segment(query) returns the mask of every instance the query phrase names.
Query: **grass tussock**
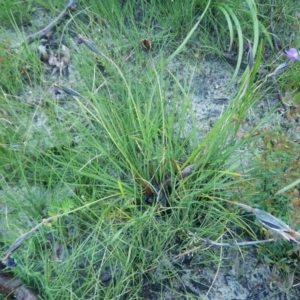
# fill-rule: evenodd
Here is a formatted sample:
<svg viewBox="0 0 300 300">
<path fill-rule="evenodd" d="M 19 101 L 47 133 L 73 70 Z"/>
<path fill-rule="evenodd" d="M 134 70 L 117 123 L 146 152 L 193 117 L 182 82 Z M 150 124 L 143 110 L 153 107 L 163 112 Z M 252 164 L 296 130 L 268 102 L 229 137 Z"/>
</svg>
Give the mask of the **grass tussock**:
<svg viewBox="0 0 300 300">
<path fill-rule="evenodd" d="M 0 48 L 1 84 L 0 104 L 1 108 L 0 173 L 2 178 L 0 208 L 2 230 L 0 248 L 3 254 L 15 240 L 45 219 L 52 218 L 26 239 L 21 247 L 12 255 L 19 265 L 13 269 L 15 275 L 38 292 L 42 299 L 136 299 L 150 296 L 158 300 L 168 289 L 181 298 L 185 292 L 172 290 L 173 282 L 181 276 L 174 265 L 181 264 L 180 256 L 199 244 L 190 233 L 213 240 L 222 238 L 230 241 L 265 238 L 256 219 L 246 216 L 223 200 L 242 202 L 270 212 L 287 223 L 298 226 L 299 195 L 296 184 L 278 195 L 277 191 L 297 181 L 298 143 L 295 139 L 299 106 L 297 79 L 299 66 L 295 63 L 278 80 L 279 88 L 285 87 L 290 95 L 287 113 L 291 130 L 287 131 L 264 126 L 271 113 L 245 131 L 241 130 L 252 109 L 269 91 L 266 78 L 261 76 L 260 67 L 266 63 L 265 48 L 272 52 L 273 42 L 265 12 L 271 8 L 258 2 L 248 0 L 238 4 L 233 1 L 193 1 L 188 4 L 183 1 L 110 1 L 104 4 L 98 1 L 80 2 L 76 10 L 55 29 L 59 48 L 66 44 L 71 53 L 71 77 L 49 74 L 37 53 L 38 41 L 15 48 L 10 47 L 16 42 L 6 35 Z M 220 54 L 226 50 L 236 50 L 236 67 L 233 71 L 232 83 L 240 79 L 236 94 L 223 114 L 203 140 L 198 139 L 200 127 L 191 104 L 189 82 L 168 69 L 169 64 L 176 59 L 185 60 Z M 285 242 L 278 242 L 286 245 L 289 261 L 277 259 L 284 256 L 274 245 L 260 246 L 259 250 L 266 261 L 271 262 L 286 273 L 291 270 L 291 262 L 294 257 L 292 246 Z M 2 11 L 1 23 L 15 29 L 19 41 L 24 38 L 20 25 L 21 6 Z M 221 264 L 223 251 L 217 248 L 202 250 L 197 251 L 202 257 L 204 264 Z M 251 46 L 252 64 L 243 74 L 239 73 L 247 40 Z M 27 20 L 37 9 L 55 11 L 56 7 L 45 7 L 39 1 L 24 14 Z M 151 281 L 160 286 L 152 296 L 146 287 Z M 192 129 L 187 133 L 184 126 L 188 115 L 192 119 Z M 151 50 L 141 45 L 142 39 L 151 39 Z M 76 44 L 78 35 L 85 39 L 85 43 Z M 288 3 L 281 3 L 280 7 L 289 9 Z M 279 17 L 279 6 L 273 16 Z M 300 22 L 294 18 L 294 25 Z"/>
</svg>

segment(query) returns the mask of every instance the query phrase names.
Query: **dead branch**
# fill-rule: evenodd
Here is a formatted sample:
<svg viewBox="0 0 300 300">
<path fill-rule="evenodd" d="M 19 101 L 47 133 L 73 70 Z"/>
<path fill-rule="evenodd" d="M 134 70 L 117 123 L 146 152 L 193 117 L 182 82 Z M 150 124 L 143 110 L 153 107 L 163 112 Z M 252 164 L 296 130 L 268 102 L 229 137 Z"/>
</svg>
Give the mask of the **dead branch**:
<svg viewBox="0 0 300 300">
<path fill-rule="evenodd" d="M 72 9 L 72 10 L 76 8 L 77 4 L 77 0 L 70 0 L 68 3 L 58 16 L 49 24 L 44 28 L 37 32 L 26 37 L 24 41 L 22 43 L 15 47 L 13 48 L 19 47 L 25 43 L 27 43 L 29 44 L 35 40 L 35 39 L 40 38 L 50 32 L 64 17 L 68 12 L 68 11 Z"/>
</svg>

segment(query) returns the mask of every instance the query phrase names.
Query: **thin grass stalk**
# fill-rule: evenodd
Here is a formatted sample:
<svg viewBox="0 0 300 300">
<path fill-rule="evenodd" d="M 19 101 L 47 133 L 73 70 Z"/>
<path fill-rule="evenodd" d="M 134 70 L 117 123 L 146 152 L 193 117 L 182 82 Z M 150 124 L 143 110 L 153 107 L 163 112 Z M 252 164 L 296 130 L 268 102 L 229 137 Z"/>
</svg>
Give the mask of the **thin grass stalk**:
<svg viewBox="0 0 300 300">
<path fill-rule="evenodd" d="M 259 54 L 257 58 L 254 67 L 250 73 L 248 69 L 248 76 L 245 80 L 244 85 L 241 86 L 240 91 L 225 112 L 217 122 L 213 128 L 204 139 L 200 144 L 198 148 L 194 150 L 185 163 L 182 167 L 184 168 L 187 165 L 191 163 L 195 163 L 204 150 L 205 156 L 204 161 L 208 162 L 212 154 L 216 151 L 220 152 L 220 151 L 224 145 L 235 138 L 235 135 L 240 125 L 239 122 L 232 123 L 233 118 L 236 116 L 239 118 L 243 118 L 247 110 L 258 100 L 254 97 L 249 97 L 252 95 L 252 91 L 251 84 L 253 83 L 254 79 L 259 67 L 262 54 L 263 43 L 261 43 Z M 242 142 L 246 143 L 246 139 Z M 203 158 L 200 162 L 203 163 Z"/>
<path fill-rule="evenodd" d="M 233 21 L 234 22 L 238 37 L 238 55 L 236 67 L 233 75 L 230 82 L 229 82 L 228 86 L 231 86 L 232 84 L 235 80 L 238 74 L 242 62 L 244 50 L 243 51 L 244 47 L 243 45 L 244 43 L 243 34 L 242 32 L 241 25 L 236 15 L 231 8 L 227 5 L 222 4 L 222 6 L 228 13 Z"/>
<path fill-rule="evenodd" d="M 259 44 L 259 22 L 257 18 L 257 10 L 255 2 L 252 0 L 246 0 L 248 6 L 251 13 L 252 20 L 253 24 L 253 43 L 252 48 L 254 58 L 256 56 L 256 52 Z"/>
<path fill-rule="evenodd" d="M 233 25 L 229 14 L 225 7 L 224 8 L 222 4 L 218 4 L 217 7 L 223 14 L 224 15 L 227 22 L 229 33 L 230 42 L 229 45 L 229 49 L 228 49 L 230 52 L 233 42 L 234 38 L 234 34 Z"/>
<path fill-rule="evenodd" d="M 205 15 L 207 11 L 210 6 L 211 2 L 211 0 L 209 0 L 203 12 L 199 18 L 199 19 L 192 29 L 190 31 L 186 37 L 176 50 L 165 60 L 162 66 L 162 69 L 172 60 L 182 51 L 184 47 L 191 37 L 197 28 L 201 21 Z"/>
</svg>

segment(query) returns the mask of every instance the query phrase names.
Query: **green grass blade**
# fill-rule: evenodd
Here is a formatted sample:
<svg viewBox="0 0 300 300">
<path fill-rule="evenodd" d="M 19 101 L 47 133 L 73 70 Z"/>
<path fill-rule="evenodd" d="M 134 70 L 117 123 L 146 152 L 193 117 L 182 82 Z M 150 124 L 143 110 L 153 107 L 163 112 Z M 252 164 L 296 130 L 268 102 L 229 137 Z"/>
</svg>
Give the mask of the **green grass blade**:
<svg viewBox="0 0 300 300">
<path fill-rule="evenodd" d="M 164 66 L 166 65 L 178 55 L 182 50 L 197 28 L 201 21 L 205 15 L 207 11 L 210 6 L 211 2 L 211 0 L 209 0 L 203 12 L 199 18 L 199 19 L 197 22 L 190 31 L 186 37 L 176 50 L 164 61 Z"/>
<path fill-rule="evenodd" d="M 243 35 L 240 22 L 239 21 L 236 15 L 231 8 L 227 5 L 222 4 L 224 10 L 225 9 L 227 11 L 234 23 L 237 31 L 238 39 L 238 55 L 236 67 L 234 71 L 234 73 L 230 82 L 228 85 L 230 86 L 235 80 L 237 76 L 240 69 L 241 63 L 243 58 L 244 48 L 243 46 L 244 42 Z"/>
<path fill-rule="evenodd" d="M 221 5 L 223 4 L 219 4 L 214 6 L 221 11 L 224 15 L 226 19 L 228 25 L 230 41 L 228 52 L 231 48 L 233 43 L 234 38 L 234 34 L 233 25 L 229 14 L 226 9 Z"/>
<path fill-rule="evenodd" d="M 257 16 L 257 9 L 254 1 L 252 0 L 246 0 L 248 6 L 251 13 L 252 20 L 253 24 L 253 46 L 252 44 L 253 56 L 255 57 L 259 41 L 259 22 Z"/>
</svg>

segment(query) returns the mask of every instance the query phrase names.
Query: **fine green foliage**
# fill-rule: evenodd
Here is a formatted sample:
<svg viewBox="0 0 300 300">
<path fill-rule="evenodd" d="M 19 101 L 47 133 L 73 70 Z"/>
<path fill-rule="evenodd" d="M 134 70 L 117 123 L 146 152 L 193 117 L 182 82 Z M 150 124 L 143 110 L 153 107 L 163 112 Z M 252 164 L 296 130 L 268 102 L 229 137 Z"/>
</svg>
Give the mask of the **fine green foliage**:
<svg viewBox="0 0 300 300">
<path fill-rule="evenodd" d="M 1 253 L 5 253 L 12 243 L 45 219 L 51 218 L 24 241 L 23 245 L 12 254 L 18 264 L 13 273 L 38 292 L 42 299 L 147 299 L 147 282 L 156 282 L 161 288 L 153 297 L 159 300 L 180 276 L 175 266 L 183 261 L 177 258 L 197 245 L 190 233 L 213 240 L 223 238 L 230 241 L 264 238 L 256 219 L 248 219 L 238 210 L 222 200 L 243 202 L 271 213 L 288 223 L 292 220 L 298 226 L 296 218 L 299 202 L 294 185 L 278 195 L 274 194 L 297 180 L 298 144 L 283 132 L 261 129 L 269 115 L 242 134 L 239 129 L 257 102 L 265 96 L 267 79 L 261 77 L 259 72 L 264 56 L 264 49 L 270 46 L 271 39 L 267 29 L 267 20 L 260 17 L 260 3 L 253 1 L 160 1 L 80 1 L 76 10 L 56 28 L 59 46 L 68 45 L 71 53 L 71 65 L 77 72 L 70 80 L 45 70 L 45 63 L 41 62 L 35 42 L 29 45 L 25 43 L 17 48 L 10 47 L 14 43 L 7 34 L 0 48 L 1 84 L 0 99 L 1 109 L 0 172 L 2 180 L 0 205 Z M 204 139 L 199 140 L 199 128 L 191 102 L 188 75 L 182 80 L 168 66 L 177 59 L 196 64 L 190 50 L 195 44 L 197 55 L 220 54 L 225 50 L 236 49 L 236 66 L 232 73 L 232 84 L 240 75 L 241 81 L 227 108 Z M 201 250 L 204 264 L 222 264 L 222 250 L 215 248 L 208 250 Z M 248 41 L 252 46 L 253 64 L 242 76 L 239 72 L 244 56 L 244 46 Z M 284 254 L 271 245 L 259 247 L 259 251 L 266 260 L 273 263 Z M 23 21 L 18 10 L 18 22 L 6 12 L 5 19 L 6 25 L 15 28 L 19 40 L 25 39 L 17 23 Z M 56 15 L 55 9 L 62 9 L 61 2 L 46 6 L 38 0 L 39 7 L 51 10 L 51 14 Z M 287 260 L 279 259 L 278 268 L 290 271 L 291 255 Z M 150 39 L 152 44 L 150 51 L 141 47 L 141 39 Z M 291 67 L 293 84 L 287 88 L 295 88 L 297 65 Z M 191 119 L 191 129 L 188 133 L 185 128 L 187 116 Z M 171 291 L 179 297 L 185 297 L 184 292 Z M 78 34 L 84 42 L 75 46 Z M 282 75 L 279 87 L 287 78 Z M 59 90 L 62 94 L 54 96 L 54 90 Z M 218 36 L 210 34 L 218 29 Z"/>
<path fill-rule="evenodd" d="M 12 20 L 16 23 L 20 25 L 21 24 L 28 24 L 28 23 L 30 19 L 30 12 L 32 8 L 31 3 L 33 2 L 28 0 L 28 4 L 22 1 L 2 1 L 4 0 L 0 1 L 0 24 L 3 26 L 7 26 L 12 25 L 8 23 Z"/>
</svg>

